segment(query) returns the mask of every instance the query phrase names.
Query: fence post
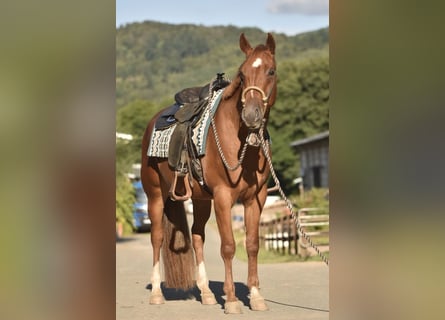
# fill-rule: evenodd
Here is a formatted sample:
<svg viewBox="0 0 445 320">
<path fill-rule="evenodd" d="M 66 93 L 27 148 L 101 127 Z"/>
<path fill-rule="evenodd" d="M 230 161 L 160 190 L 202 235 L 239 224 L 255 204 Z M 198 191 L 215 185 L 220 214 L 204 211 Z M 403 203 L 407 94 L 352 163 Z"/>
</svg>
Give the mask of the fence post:
<svg viewBox="0 0 445 320">
<path fill-rule="evenodd" d="M 312 254 L 308 243 L 306 243 L 305 238 L 301 235 L 296 223 L 291 215 L 284 215 L 266 222 L 261 222 L 259 227 L 260 243 L 266 250 L 275 252 L 281 254 L 298 255 L 304 258 Z M 329 231 L 312 231 L 313 227 L 329 225 L 329 215 L 320 216 L 309 214 L 309 212 L 321 210 L 318 208 L 301 208 L 297 213 L 297 220 L 298 218 L 303 231 L 307 232 L 309 236 L 313 237 L 324 236 Z M 308 227 L 310 232 L 306 231 Z"/>
<path fill-rule="evenodd" d="M 292 240 L 293 246 L 292 244 L 293 250 L 293 254 L 297 255 L 298 253 L 298 234 L 296 225 L 293 221 L 292 219 L 288 219 L 293 223 L 291 223 L 292 236 L 293 242 Z"/>
<path fill-rule="evenodd" d="M 303 244 L 303 237 L 299 235 L 298 238 L 298 251 L 299 255 L 303 258 L 306 258 L 308 253 L 307 251 L 307 247 L 304 245 Z M 301 225 L 304 215 L 305 217 L 305 211 L 303 210 L 299 210 L 298 213 L 298 218 Z M 305 231 L 305 228 L 303 227 L 302 226 L 302 230 Z"/>
<path fill-rule="evenodd" d="M 285 255 L 285 230 L 284 221 L 284 217 L 281 217 L 280 221 L 281 229 L 281 254 Z"/>
</svg>

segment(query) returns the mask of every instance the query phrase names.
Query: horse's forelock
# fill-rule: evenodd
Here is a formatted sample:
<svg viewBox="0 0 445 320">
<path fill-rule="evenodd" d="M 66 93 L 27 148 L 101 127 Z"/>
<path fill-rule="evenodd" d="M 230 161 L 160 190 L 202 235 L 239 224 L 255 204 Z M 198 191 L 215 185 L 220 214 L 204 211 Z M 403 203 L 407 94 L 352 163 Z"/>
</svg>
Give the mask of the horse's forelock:
<svg viewBox="0 0 445 320">
<path fill-rule="evenodd" d="M 269 52 L 273 55 L 274 54 L 269 47 L 263 44 L 260 44 L 254 48 L 251 53 L 251 55 L 253 55 L 257 53 L 266 52 L 264 51 Z"/>
</svg>

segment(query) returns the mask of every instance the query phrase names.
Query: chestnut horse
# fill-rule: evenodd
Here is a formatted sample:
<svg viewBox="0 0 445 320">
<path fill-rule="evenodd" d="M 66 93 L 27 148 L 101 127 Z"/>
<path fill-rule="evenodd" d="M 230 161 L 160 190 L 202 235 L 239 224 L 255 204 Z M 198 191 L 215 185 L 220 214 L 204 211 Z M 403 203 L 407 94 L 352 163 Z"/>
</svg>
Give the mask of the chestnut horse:
<svg viewBox="0 0 445 320">
<path fill-rule="evenodd" d="M 277 93 L 277 84 L 275 55 L 275 40 L 269 32 L 266 43 L 252 48 L 245 36 L 241 33 L 239 45 L 246 57 L 233 80 L 224 90 L 222 98 L 212 120 L 212 129 L 208 132 L 205 155 L 200 158 L 205 186 L 202 186 L 194 180 L 192 193 L 193 209 L 193 223 L 190 236 L 183 203 L 169 198 L 169 190 L 175 175 L 169 166 L 166 158 L 148 157 L 147 152 L 149 142 L 158 114 L 149 122 L 143 138 L 141 177 L 142 183 L 149 200 L 148 211 L 152 222 L 151 231 L 151 239 L 153 250 L 152 291 L 150 297 L 150 304 L 163 304 L 164 300 L 161 288 L 160 263 L 160 254 L 162 246 L 165 278 L 165 285 L 169 287 L 188 289 L 194 286 L 195 272 L 197 267 L 196 284 L 201 292 L 202 304 L 216 304 L 216 299 L 210 289 L 204 263 L 203 248 L 205 237 L 204 228 L 210 216 L 212 199 L 221 242 L 220 253 L 224 262 L 225 270 L 224 290 L 226 297 L 224 308 L 226 313 L 241 313 L 241 307 L 236 297 L 232 271 L 232 262 L 235 252 L 235 245 L 231 222 L 231 209 L 237 200 L 243 204 L 246 235 L 246 248 L 248 256 L 248 274 L 247 283 L 250 293 L 250 306 L 252 310 L 268 310 L 267 306 L 259 291 L 259 282 L 257 268 L 257 257 L 259 249 L 259 225 L 260 217 L 267 195 L 266 183 L 270 172 L 266 159 L 258 144 L 250 144 L 246 146 L 248 135 L 255 134 L 257 140 L 267 124 L 270 108 L 274 104 Z"/>
</svg>

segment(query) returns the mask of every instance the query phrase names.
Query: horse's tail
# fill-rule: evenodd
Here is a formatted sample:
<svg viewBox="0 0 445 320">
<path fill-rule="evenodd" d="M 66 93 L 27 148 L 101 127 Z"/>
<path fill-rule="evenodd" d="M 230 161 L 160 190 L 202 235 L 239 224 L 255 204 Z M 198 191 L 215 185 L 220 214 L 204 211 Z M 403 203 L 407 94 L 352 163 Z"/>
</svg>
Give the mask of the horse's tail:
<svg viewBox="0 0 445 320">
<path fill-rule="evenodd" d="M 163 223 L 164 239 L 162 247 L 162 254 L 164 266 L 165 283 L 166 287 L 182 289 L 186 290 L 191 288 L 195 285 L 194 281 L 195 271 L 195 264 L 191 238 L 183 202 L 181 201 L 174 201 L 167 199 L 164 209 L 165 215 Z"/>
</svg>

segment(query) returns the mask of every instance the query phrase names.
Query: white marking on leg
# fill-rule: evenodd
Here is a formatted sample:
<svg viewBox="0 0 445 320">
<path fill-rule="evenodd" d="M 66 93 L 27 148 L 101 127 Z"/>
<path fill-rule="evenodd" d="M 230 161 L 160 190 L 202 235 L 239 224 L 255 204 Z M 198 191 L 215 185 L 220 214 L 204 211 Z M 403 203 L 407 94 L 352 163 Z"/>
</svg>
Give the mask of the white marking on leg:
<svg viewBox="0 0 445 320">
<path fill-rule="evenodd" d="M 252 310 L 259 311 L 263 311 L 268 310 L 268 307 L 264 300 L 264 299 L 259 292 L 259 289 L 256 287 L 252 287 L 250 290 L 250 305 Z"/>
<path fill-rule="evenodd" d="M 262 63 L 262 59 L 260 58 L 258 58 L 253 62 L 252 67 L 256 68 L 260 66 Z"/>
<path fill-rule="evenodd" d="M 257 287 L 252 287 L 250 291 L 251 296 L 251 300 L 253 298 L 259 297 L 257 296 L 261 297 L 261 296 Z"/>
<path fill-rule="evenodd" d="M 208 281 L 205 268 L 204 262 L 202 261 L 198 266 L 198 276 L 197 285 L 202 291 L 202 288 L 208 286 Z"/>
<path fill-rule="evenodd" d="M 204 262 L 202 261 L 198 266 L 198 275 L 196 283 L 198 287 L 201 292 L 202 304 L 205 305 L 213 305 L 217 303 L 217 302 L 214 295 L 210 289 L 209 287 L 208 280 L 206 273 Z"/>
<path fill-rule="evenodd" d="M 160 266 L 159 262 L 157 262 L 153 267 L 152 275 L 151 279 L 152 285 L 152 290 L 157 289 L 155 288 L 160 288 L 161 283 Z"/>
</svg>

